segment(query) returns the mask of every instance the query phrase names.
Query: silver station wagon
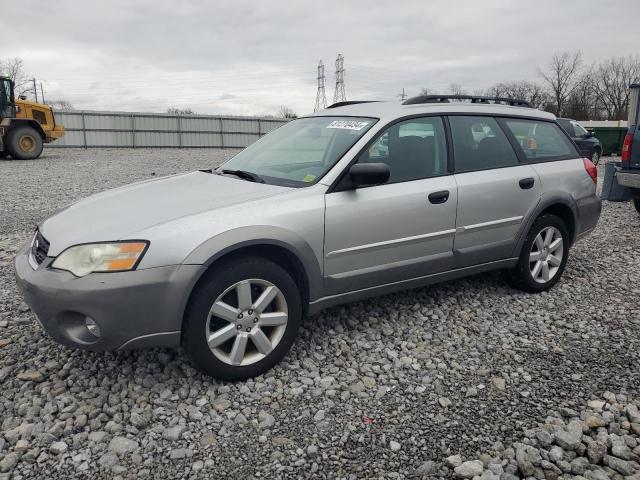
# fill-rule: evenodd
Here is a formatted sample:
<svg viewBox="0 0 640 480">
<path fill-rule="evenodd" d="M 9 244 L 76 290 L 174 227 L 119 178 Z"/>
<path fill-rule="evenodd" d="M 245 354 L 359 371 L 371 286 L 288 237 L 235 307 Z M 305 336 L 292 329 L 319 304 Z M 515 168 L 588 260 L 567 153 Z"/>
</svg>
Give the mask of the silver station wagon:
<svg viewBox="0 0 640 480">
<path fill-rule="evenodd" d="M 259 375 L 280 361 L 293 343 L 302 318 L 329 306 L 500 268 L 511 285 L 531 293 L 550 289 L 561 277 L 571 246 L 596 226 L 602 208 L 596 193 L 596 171 L 550 114 L 533 109 L 525 102 L 500 98 L 422 95 L 403 102 L 344 102 L 286 124 L 251 145 L 218 168 L 145 181 L 97 194 L 71 205 L 42 222 L 15 260 L 16 278 L 26 300 L 48 334 L 63 345 L 92 350 L 107 350 L 184 345 L 199 369 L 220 379 L 237 380 Z"/>
</svg>

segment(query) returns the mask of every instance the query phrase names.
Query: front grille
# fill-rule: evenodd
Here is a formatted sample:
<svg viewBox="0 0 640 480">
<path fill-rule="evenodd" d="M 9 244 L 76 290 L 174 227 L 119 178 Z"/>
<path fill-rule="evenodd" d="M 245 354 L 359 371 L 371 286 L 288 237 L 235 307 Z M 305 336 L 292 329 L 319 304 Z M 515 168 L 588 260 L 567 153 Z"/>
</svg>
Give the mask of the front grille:
<svg viewBox="0 0 640 480">
<path fill-rule="evenodd" d="M 31 253 L 34 260 L 39 266 L 46 258 L 49 250 L 50 244 L 39 231 L 37 231 L 31 247 Z"/>
</svg>

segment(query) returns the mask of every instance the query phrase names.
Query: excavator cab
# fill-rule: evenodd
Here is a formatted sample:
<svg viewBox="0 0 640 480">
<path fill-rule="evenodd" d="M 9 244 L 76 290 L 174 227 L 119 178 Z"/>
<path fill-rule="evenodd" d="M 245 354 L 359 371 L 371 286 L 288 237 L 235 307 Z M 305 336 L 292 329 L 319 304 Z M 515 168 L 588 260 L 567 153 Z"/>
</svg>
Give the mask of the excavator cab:
<svg viewBox="0 0 640 480">
<path fill-rule="evenodd" d="M 4 118 L 11 118 L 15 117 L 16 113 L 15 109 L 14 88 L 12 80 L 6 77 L 0 77 L 0 121 Z"/>
</svg>

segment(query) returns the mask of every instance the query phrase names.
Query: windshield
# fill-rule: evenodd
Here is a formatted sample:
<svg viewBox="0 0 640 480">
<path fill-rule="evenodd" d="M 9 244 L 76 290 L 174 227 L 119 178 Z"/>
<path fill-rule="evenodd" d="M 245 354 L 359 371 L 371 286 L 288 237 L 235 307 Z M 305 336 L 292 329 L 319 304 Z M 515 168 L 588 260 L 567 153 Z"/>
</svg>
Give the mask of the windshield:
<svg viewBox="0 0 640 480">
<path fill-rule="evenodd" d="M 267 183 L 279 185 L 299 187 L 315 184 L 375 123 L 376 119 L 360 117 L 309 117 L 291 121 L 258 140 L 225 163 L 220 169 L 231 171 L 246 171 L 258 176 Z"/>
</svg>

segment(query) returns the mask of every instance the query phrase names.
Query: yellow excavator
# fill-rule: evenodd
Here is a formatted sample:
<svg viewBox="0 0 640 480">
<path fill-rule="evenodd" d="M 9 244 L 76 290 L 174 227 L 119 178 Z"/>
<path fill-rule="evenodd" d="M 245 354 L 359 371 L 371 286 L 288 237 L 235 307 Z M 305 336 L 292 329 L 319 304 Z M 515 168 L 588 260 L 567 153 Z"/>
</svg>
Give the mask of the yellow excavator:
<svg viewBox="0 0 640 480">
<path fill-rule="evenodd" d="M 65 132 L 63 126 L 56 124 L 52 108 L 47 105 L 29 101 L 22 97 L 16 100 L 14 94 L 14 85 L 12 80 L 7 77 L 0 76 L 0 158 L 6 158 L 10 157 L 14 159 L 26 160 L 38 158 L 42 152 L 44 143 L 49 143 L 63 137 Z"/>
</svg>

